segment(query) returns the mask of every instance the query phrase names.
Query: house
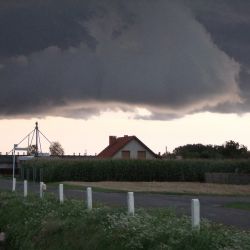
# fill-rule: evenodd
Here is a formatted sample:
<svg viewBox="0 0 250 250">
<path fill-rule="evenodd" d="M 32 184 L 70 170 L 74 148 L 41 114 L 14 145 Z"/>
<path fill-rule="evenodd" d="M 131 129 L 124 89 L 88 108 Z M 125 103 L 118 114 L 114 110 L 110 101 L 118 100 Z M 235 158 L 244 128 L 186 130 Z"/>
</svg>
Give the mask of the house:
<svg viewBox="0 0 250 250">
<path fill-rule="evenodd" d="M 102 151 L 96 156 L 99 158 L 103 158 L 122 159 L 155 159 L 159 157 L 158 155 L 157 155 L 141 141 L 135 136 L 132 136 L 124 135 L 124 137 L 109 136 L 109 145 Z"/>
</svg>

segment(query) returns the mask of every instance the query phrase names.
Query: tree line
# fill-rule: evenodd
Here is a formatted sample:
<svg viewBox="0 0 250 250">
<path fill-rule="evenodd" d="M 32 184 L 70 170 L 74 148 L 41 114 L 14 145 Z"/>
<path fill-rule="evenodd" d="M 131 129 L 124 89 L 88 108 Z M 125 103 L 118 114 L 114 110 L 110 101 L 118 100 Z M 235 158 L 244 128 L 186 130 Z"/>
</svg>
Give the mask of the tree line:
<svg viewBox="0 0 250 250">
<path fill-rule="evenodd" d="M 176 158 L 191 159 L 239 159 L 250 158 L 250 152 L 245 145 L 241 145 L 237 142 L 231 140 L 226 142 L 222 145 L 214 145 L 208 144 L 210 145 L 196 144 L 189 144 L 182 146 L 176 147 L 173 151 L 173 153 L 166 153 L 161 156 L 164 158 L 168 158 L 172 159 Z M 60 156 L 64 155 L 64 150 L 62 146 L 59 142 L 52 142 L 49 148 L 50 152 L 50 155 L 56 155 Z M 35 155 L 36 149 L 36 145 L 31 145 L 28 151 L 28 155 Z"/>
<path fill-rule="evenodd" d="M 189 144 L 182 146 L 180 146 L 174 149 L 172 155 L 171 153 L 167 153 L 164 157 L 171 158 L 178 158 L 178 157 L 186 159 L 198 159 L 196 158 L 205 159 L 229 159 L 246 158 L 250 158 L 250 153 L 245 145 L 241 145 L 237 142 L 230 140 L 231 141 L 226 141 L 225 144 L 221 145 L 213 145 L 193 144 Z"/>
</svg>

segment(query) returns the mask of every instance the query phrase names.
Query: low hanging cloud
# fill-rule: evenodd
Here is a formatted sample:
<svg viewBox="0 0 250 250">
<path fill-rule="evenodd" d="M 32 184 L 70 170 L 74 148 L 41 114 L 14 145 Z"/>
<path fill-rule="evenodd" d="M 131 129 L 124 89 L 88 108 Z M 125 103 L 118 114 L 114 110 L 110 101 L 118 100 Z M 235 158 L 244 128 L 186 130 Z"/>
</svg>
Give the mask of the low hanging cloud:
<svg viewBox="0 0 250 250">
<path fill-rule="evenodd" d="M 27 29 L 27 22 L 40 24 L 41 32 L 39 39 L 34 38 L 34 32 L 37 36 L 36 25 L 23 32 L 27 35 L 20 42 L 14 41 L 10 44 L 0 44 L 0 82 L 1 86 L 0 99 L 0 117 L 21 117 L 44 116 L 48 115 L 81 118 L 85 118 L 107 110 L 121 110 L 134 112 L 136 117 L 147 119 L 169 119 L 191 113 L 207 110 L 217 111 L 226 107 L 235 107 L 246 102 L 242 94 L 240 81 L 241 65 L 216 44 L 212 36 L 196 17 L 189 4 L 179 1 L 151 0 L 135 1 L 66 1 L 56 2 L 58 7 L 47 0 L 40 3 L 43 9 L 47 11 L 47 15 L 35 16 L 38 11 L 31 0 L 27 4 L 5 5 L 5 13 L 18 13 L 23 9 L 34 15 L 22 15 L 23 25 L 15 22 L 15 15 L 4 16 L 9 22 L 13 19 L 10 27 Z M 150 112 L 145 116 L 135 113 L 138 108 L 146 109 Z M 71 5 L 71 12 L 67 15 L 67 10 Z M 55 15 L 49 13 L 55 9 Z M 16 37 L 9 37 L 10 41 Z"/>
</svg>

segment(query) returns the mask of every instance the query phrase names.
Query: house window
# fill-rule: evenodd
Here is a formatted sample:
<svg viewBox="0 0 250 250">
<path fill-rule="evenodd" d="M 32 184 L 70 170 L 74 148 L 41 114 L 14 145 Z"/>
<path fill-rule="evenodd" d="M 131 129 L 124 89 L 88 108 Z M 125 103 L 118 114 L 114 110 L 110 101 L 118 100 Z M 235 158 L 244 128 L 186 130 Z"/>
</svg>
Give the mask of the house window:
<svg viewBox="0 0 250 250">
<path fill-rule="evenodd" d="M 146 151 L 138 151 L 137 154 L 137 158 L 140 159 L 146 159 Z"/>
<path fill-rule="evenodd" d="M 122 151 L 122 159 L 130 159 L 130 151 Z"/>
</svg>

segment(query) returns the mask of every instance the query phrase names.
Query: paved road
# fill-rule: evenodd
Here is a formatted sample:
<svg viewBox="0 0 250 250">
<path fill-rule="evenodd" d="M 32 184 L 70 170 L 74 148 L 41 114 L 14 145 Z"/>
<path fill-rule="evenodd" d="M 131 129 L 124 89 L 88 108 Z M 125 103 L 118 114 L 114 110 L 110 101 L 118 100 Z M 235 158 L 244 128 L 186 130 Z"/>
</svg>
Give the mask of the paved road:
<svg viewBox="0 0 250 250">
<path fill-rule="evenodd" d="M 201 206 L 201 217 L 223 224 L 237 227 L 243 229 L 250 230 L 250 211 L 248 211 L 224 207 L 225 204 L 237 201 L 250 202 L 250 197 L 240 197 L 218 196 L 200 196 L 178 195 L 152 194 L 146 193 L 135 193 L 135 207 L 152 208 L 159 208 L 170 207 L 175 209 L 178 214 L 183 214 L 190 215 L 190 206 L 192 198 L 199 198 Z M 97 192 L 93 192 L 93 201 L 103 203 L 107 205 L 123 206 L 124 208 L 126 205 L 126 193 Z M 77 190 L 65 190 L 65 197 L 68 198 L 84 199 L 86 195 L 85 191 Z M 0 189 L 5 190 L 11 190 L 12 184 L 11 180 L 6 180 L 0 179 Z M 29 191 L 36 193 L 40 192 L 38 184 L 29 183 Z M 23 191 L 23 184 L 19 181 L 17 184 L 17 191 Z M 47 192 L 51 192 L 58 193 L 58 189 L 49 187 Z"/>
</svg>

